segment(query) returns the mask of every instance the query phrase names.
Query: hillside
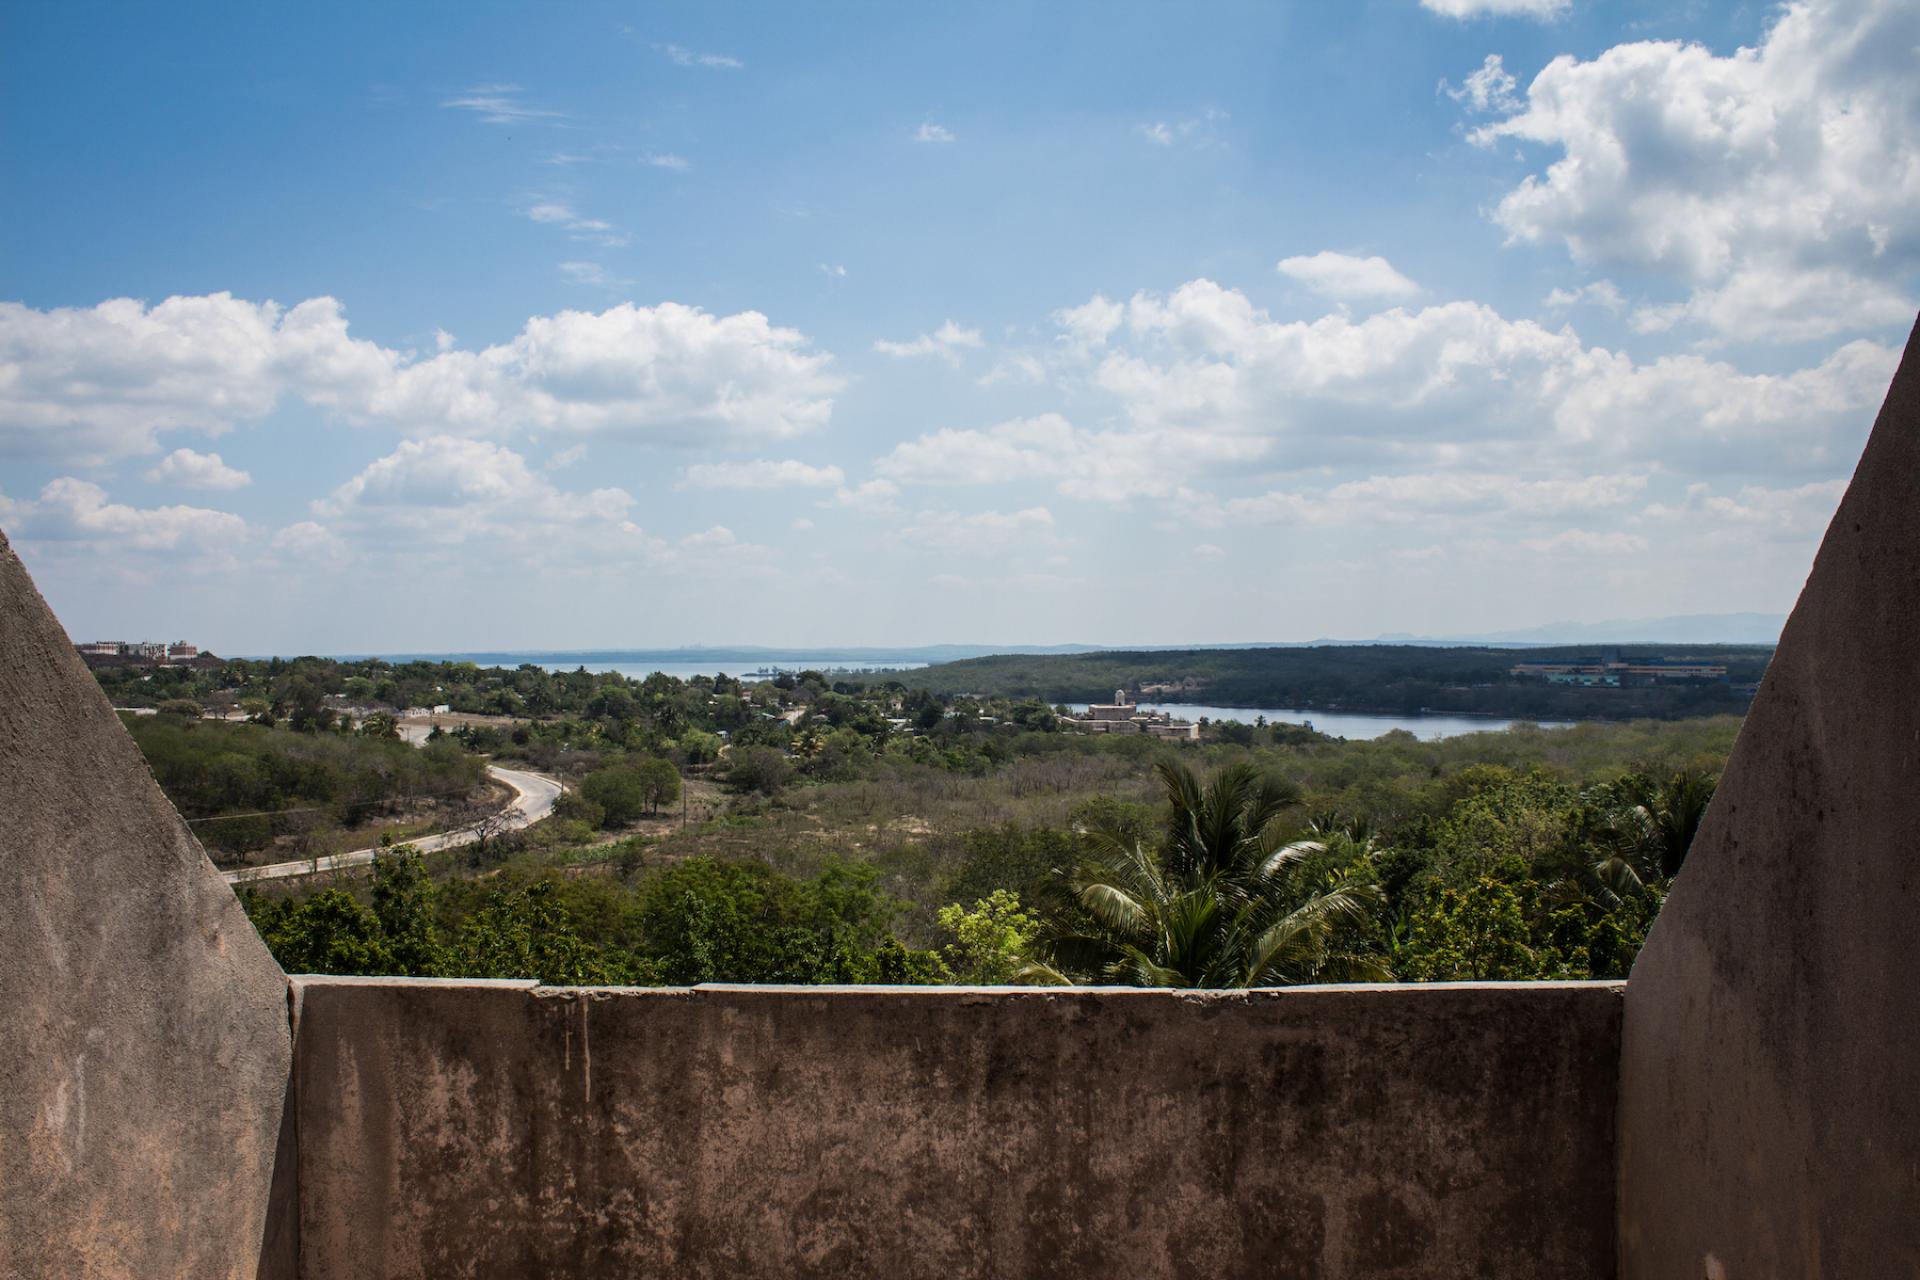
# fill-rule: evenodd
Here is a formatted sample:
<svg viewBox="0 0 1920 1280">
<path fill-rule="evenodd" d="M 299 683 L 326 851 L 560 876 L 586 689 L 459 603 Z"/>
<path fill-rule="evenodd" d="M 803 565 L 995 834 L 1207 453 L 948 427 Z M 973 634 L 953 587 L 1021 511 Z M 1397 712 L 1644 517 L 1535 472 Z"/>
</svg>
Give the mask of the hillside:
<svg viewBox="0 0 1920 1280">
<path fill-rule="evenodd" d="M 1593 648 L 1440 648 L 1412 645 L 1341 645 L 1229 650 L 1115 651 L 1069 655 L 1003 655 L 945 663 L 895 677 L 908 686 L 948 694 L 1038 698 L 1051 703 L 1105 700 L 1119 687 L 1137 693 L 1142 683 L 1197 681 L 1199 691 L 1163 698 L 1167 701 L 1259 708 L 1292 708 L 1399 714 L 1427 711 L 1551 719 L 1672 717 L 1743 712 L 1750 698 L 1740 688 L 1758 683 L 1773 650 L 1767 646 L 1622 646 L 1622 658 L 1673 658 L 1724 663 L 1729 669 L 1726 683 L 1682 683 L 1605 688 L 1563 687 L 1509 675 L 1513 663 L 1592 658 Z"/>
</svg>

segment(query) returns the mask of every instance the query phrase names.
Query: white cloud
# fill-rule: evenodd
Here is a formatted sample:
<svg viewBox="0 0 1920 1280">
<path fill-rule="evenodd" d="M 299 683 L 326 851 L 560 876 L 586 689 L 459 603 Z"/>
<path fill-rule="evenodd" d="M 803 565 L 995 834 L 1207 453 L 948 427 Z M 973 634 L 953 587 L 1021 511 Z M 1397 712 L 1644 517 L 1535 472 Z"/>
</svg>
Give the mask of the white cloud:
<svg viewBox="0 0 1920 1280">
<path fill-rule="evenodd" d="M 1636 333 L 1664 332 L 1684 320 L 1733 339 L 1792 341 L 1817 339 L 1839 332 L 1908 325 L 1915 315 L 1914 302 L 1894 284 L 1837 268 L 1797 268 L 1755 266 L 1733 273 L 1721 287 L 1696 289 L 1685 303 L 1639 308 L 1631 319 Z"/>
<path fill-rule="evenodd" d="M 1061 340 L 1077 351 L 1085 352 L 1105 344 L 1124 321 L 1127 307 L 1097 293 L 1088 302 L 1079 306 L 1056 310 L 1051 318 L 1062 331 Z"/>
<path fill-rule="evenodd" d="M 640 162 L 644 165 L 680 172 L 688 171 L 691 167 L 690 161 L 679 155 L 669 152 L 648 152 L 641 155 Z"/>
<path fill-rule="evenodd" d="M 1837 479 L 1784 488 L 1772 488 L 1762 485 L 1743 486 L 1733 495 L 1714 494 L 1706 482 L 1688 485 L 1683 501 L 1677 504 L 1652 504 L 1645 509 L 1646 519 L 1661 522 L 1719 523 L 1741 527 L 1744 536 L 1756 530 L 1773 535 L 1800 535 L 1818 533 L 1828 525 L 1846 488 L 1847 480 Z"/>
<path fill-rule="evenodd" d="M 831 279 L 844 279 L 847 275 L 847 270 L 844 264 L 831 264 L 823 262 L 816 265 L 819 271 Z"/>
<path fill-rule="evenodd" d="M 564 279 L 573 284 L 598 287 L 609 287 L 617 283 L 623 283 L 610 276 L 602 265 L 591 261 L 564 261 L 558 264 L 558 269 Z"/>
<path fill-rule="evenodd" d="M 247 472 L 226 466 L 218 454 L 202 454 L 186 448 L 179 448 L 170 453 L 158 464 L 145 473 L 144 478 L 151 483 L 167 483 L 186 488 L 214 490 L 231 490 L 244 487 L 251 483 L 251 477 Z"/>
<path fill-rule="evenodd" d="M 1231 117 L 1228 112 L 1215 108 L 1209 108 L 1197 116 L 1173 121 L 1158 120 L 1137 125 L 1135 131 L 1146 141 L 1156 146 L 1170 148 L 1182 144 L 1189 144 L 1201 150 L 1218 146 L 1217 125 Z"/>
<path fill-rule="evenodd" d="M 583 492 L 562 490 L 528 466 L 525 458 L 502 445 L 450 436 L 406 441 L 312 506 L 315 519 L 282 531 L 287 553 L 338 557 L 342 547 L 358 560 L 393 559 L 412 568 L 427 559 L 461 571 L 474 567 L 477 557 L 538 566 L 542 570 L 648 570 L 671 573 L 757 568 L 765 559 L 768 549 L 740 539 L 722 524 L 674 539 L 649 532 L 633 519 L 634 497 L 623 489 L 610 487 Z"/>
<path fill-rule="evenodd" d="M 1192 554 L 1197 558 L 1205 560 L 1216 560 L 1224 558 L 1227 553 L 1223 548 L 1213 544 L 1204 543 L 1195 545 L 1192 549 Z"/>
<path fill-rule="evenodd" d="M 1523 544 L 1527 549 L 1540 554 L 1603 557 L 1641 554 L 1650 549 L 1650 543 L 1642 536 L 1617 531 L 1599 532 L 1577 529 L 1567 529 L 1549 537 L 1524 540 Z"/>
<path fill-rule="evenodd" d="M 749 462 L 697 464 L 688 467 L 679 488 L 706 489 L 770 490 L 788 488 L 838 487 L 844 484 L 845 476 L 841 468 L 833 465 L 815 466 L 793 460 L 754 460 Z"/>
<path fill-rule="evenodd" d="M 962 350 L 979 348 L 984 344 L 979 330 L 962 328 L 949 318 L 933 334 L 923 334 L 911 341 L 903 342 L 881 340 L 874 342 L 874 350 L 896 358 L 912 358 L 930 355 L 936 355 L 952 364 L 959 364 Z"/>
<path fill-rule="evenodd" d="M 597 244 L 603 247 L 621 247 L 629 243 L 626 234 L 604 220 L 581 216 L 568 202 L 557 200 L 541 200 L 524 208 L 523 214 L 534 222 L 563 229 L 575 240 Z"/>
<path fill-rule="evenodd" d="M 970 514 L 947 511 L 923 511 L 899 531 L 905 541 L 937 551 L 980 556 L 1006 554 L 1018 551 L 1050 551 L 1058 545 L 1052 514 L 1044 507 L 1033 507 L 1013 512 L 987 511 Z"/>
<path fill-rule="evenodd" d="M 902 443 L 874 464 L 876 472 L 898 482 L 926 485 L 985 485 L 1041 482 L 1053 484 L 1062 494 L 1082 500 L 1126 502 L 1137 497 L 1174 497 L 1184 478 L 1207 467 L 1250 461 L 1265 451 L 1264 441 L 1196 430 L 1085 430 L 1052 413 L 1004 422 L 979 430 L 942 429 Z"/>
<path fill-rule="evenodd" d="M 344 538 L 316 520 L 300 520 L 274 532 L 267 545 L 281 560 L 294 563 L 305 569 L 341 569 L 352 563 L 353 555 Z"/>
<path fill-rule="evenodd" d="M 927 120 L 919 126 L 914 136 L 914 141 L 925 144 L 950 144 L 956 141 L 955 135 L 948 128 Z"/>
<path fill-rule="evenodd" d="M 462 109 L 474 113 L 481 123 L 499 125 L 530 124 L 568 119 L 564 112 L 532 107 L 521 100 L 522 87 L 515 84 L 483 84 L 471 87 L 458 96 L 444 101 L 440 105 L 444 108 Z"/>
<path fill-rule="evenodd" d="M 900 494 L 900 486 L 882 477 L 863 482 L 859 486 L 839 488 L 829 502 L 820 504 L 851 509 L 861 514 L 875 516 L 891 516 L 899 513 L 897 500 Z"/>
<path fill-rule="evenodd" d="M 1122 305 L 1101 300 L 1055 313 L 1064 348 L 1097 356 L 1090 389 L 1110 393 L 1119 412 L 1098 428 L 1047 412 L 976 428 L 941 428 L 901 441 L 872 464 L 875 476 L 905 486 L 1045 486 L 1076 500 L 1114 503 L 1163 502 L 1174 516 L 1197 521 L 1286 520 L 1320 524 L 1445 518 L 1482 513 L 1533 519 L 1561 511 L 1620 510 L 1654 475 L 1705 472 L 1760 478 L 1829 476 L 1849 459 L 1899 357 L 1895 348 L 1863 340 L 1847 344 L 1813 367 L 1754 374 L 1701 355 L 1664 356 L 1644 362 L 1528 320 L 1508 320 L 1489 307 L 1463 301 L 1411 311 L 1397 308 L 1358 321 L 1342 312 L 1311 321 L 1277 322 L 1239 293 L 1197 280 L 1164 297 L 1141 293 Z M 1250 476 L 1290 472 L 1310 478 L 1362 475 L 1331 486 L 1297 481 L 1248 496 L 1232 496 Z M 1578 296 L 1604 306 L 1611 292 L 1599 281 Z"/>
<path fill-rule="evenodd" d="M 1279 272 L 1324 295 L 1337 299 L 1400 299 L 1418 295 L 1420 287 L 1396 270 L 1383 256 L 1360 257 L 1329 251 L 1323 251 L 1310 256 L 1294 256 L 1281 260 L 1276 267 Z"/>
<path fill-rule="evenodd" d="M 329 546 L 334 538 L 363 558 L 437 555 L 467 565 L 474 553 L 558 568 L 612 565 L 675 569 L 735 562 L 760 555 L 765 549 L 742 542 L 721 525 L 674 540 L 650 533 L 631 518 L 636 499 L 620 487 L 607 487 L 584 492 L 562 490 L 530 467 L 522 455 L 495 443 L 447 435 L 404 442 L 312 506 L 316 519 L 283 532 L 295 550 Z"/>
<path fill-rule="evenodd" d="M 804 532 L 812 530 L 815 526 L 815 522 L 806 517 L 797 517 L 791 521 L 790 528 L 797 532 Z"/>
<path fill-rule="evenodd" d="M 1470 135 L 1483 145 L 1509 138 L 1559 149 L 1560 158 L 1507 193 L 1493 215 L 1516 242 L 1562 242 L 1577 260 L 1663 274 L 1691 295 L 1681 309 L 1666 316 L 1736 338 L 1792 340 L 1906 324 L 1915 312 L 1909 284 L 1920 261 L 1920 84 L 1912 52 L 1920 45 L 1920 9 L 1907 0 L 1802 0 L 1786 7 L 1760 44 L 1721 58 L 1702 46 L 1669 41 L 1620 44 L 1587 62 L 1567 55 L 1554 59 L 1529 85 L 1522 109 Z"/>
<path fill-rule="evenodd" d="M 721 70 L 739 70 L 744 68 L 744 62 L 730 55 L 697 52 L 675 44 L 655 45 L 655 47 L 677 66 Z"/>
<path fill-rule="evenodd" d="M 1482 67 L 1469 74 L 1461 87 L 1456 88 L 1443 78 L 1438 89 L 1455 101 L 1478 113 L 1496 112 L 1504 114 L 1516 110 L 1520 105 L 1514 94 L 1518 82 L 1505 68 L 1500 54 L 1488 54 L 1484 60 Z"/>
<path fill-rule="evenodd" d="M 1567 12 L 1571 6 L 1571 0 L 1420 0 L 1421 6 L 1431 12 L 1454 19 L 1463 20 L 1481 17 L 1523 17 L 1544 20 L 1556 18 Z"/>
<path fill-rule="evenodd" d="M 1193 513 L 1203 524 L 1223 521 L 1254 524 L 1361 525 L 1427 522 L 1442 519 L 1480 520 L 1492 515 L 1536 519 L 1623 509 L 1646 488 L 1646 477 L 1635 474 L 1592 475 L 1536 479 L 1478 472 L 1380 475 L 1342 483 L 1318 493 L 1271 491 L 1257 496 L 1230 499 L 1213 512 L 1198 508 Z"/>
<path fill-rule="evenodd" d="M 1544 300 L 1543 305 L 1551 310 L 1564 310 L 1580 305 L 1591 305 L 1616 315 L 1626 307 L 1626 300 L 1618 288 L 1609 280 L 1600 279 L 1571 290 L 1555 287 Z"/>
<path fill-rule="evenodd" d="M 601 312 L 569 311 L 531 318 L 513 340 L 472 352 L 451 347 L 423 357 L 350 336 L 344 311 L 333 298 L 314 298 L 289 309 L 220 295 L 170 298 L 150 308 L 130 298 L 46 311 L 0 302 L 0 452 L 91 463 L 153 451 L 159 434 L 187 430 L 213 434 L 264 416 L 290 396 L 357 422 L 382 423 L 410 432 L 497 436 L 539 431 L 619 435 L 677 444 L 790 437 L 826 423 L 840 382 L 796 330 L 775 327 L 757 311 L 718 316 L 670 302 L 647 307 L 624 303 Z"/>
<path fill-rule="evenodd" d="M 144 509 L 112 503 L 101 486 L 71 477 L 59 477 L 45 485 L 37 500 L 0 500 L 10 536 L 23 542 L 57 544 L 110 557 L 128 553 L 165 552 L 182 557 L 174 563 L 185 565 L 196 554 L 224 560 L 252 535 L 244 519 L 218 510 L 178 505 Z"/>
<path fill-rule="evenodd" d="M 1643 460 L 1749 471 L 1834 468 L 1857 440 L 1863 411 L 1879 401 L 1898 355 L 1894 348 L 1866 341 L 1850 342 L 1817 366 L 1784 374 L 1751 374 L 1699 356 L 1667 356 L 1641 365 L 1625 354 L 1583 344 L 1573 330 L 1506 318 L 1482 303 L 1456 302 L 1413 311 L 1397 308 L 1357 320 L 1340 313 L 1309 321 L 1277 323 L 1240 293 L 1198 279 L 1163 297 L 1141 293 L 1127 303 L 1128 343 L 1110 348 L 1094 373 L 1095 384 L 1116 396 L 1136 431 L 1176 431 L 1265 442 L 1277 467 L 1438 462 L 1457 467 L 1471 451 L 1504 450 L 1517 457 L 1552 446 L 1570 466 L 1574 458 Z"/>
</svg>

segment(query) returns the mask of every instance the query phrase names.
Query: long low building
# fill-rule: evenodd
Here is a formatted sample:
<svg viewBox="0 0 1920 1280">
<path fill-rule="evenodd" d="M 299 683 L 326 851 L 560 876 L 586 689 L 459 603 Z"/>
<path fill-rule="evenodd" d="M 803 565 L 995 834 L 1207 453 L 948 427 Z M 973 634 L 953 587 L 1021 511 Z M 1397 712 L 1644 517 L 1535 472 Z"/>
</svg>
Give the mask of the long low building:
<svg viewBox="0 0 1920 1280">
<path fill-rule="evenodd" d="M 1199 727 L 1196 723 L 1173 718 L 1170 713 L 1149 711 L 1132 702 L 1124 690 L 1116 690 L 1114 703 L 1108 704 L 1090 704 L 1086 712 L 1059 717 L 1063 726 L 1082 732 L 1126 734 L 1138 734 L 1170 739 L 1199 740 Z"/>
<path fill-rule="evenodd" d="M 1629 683 L 1648 683 L 1660 681 L 1724 681 L 1729 673 L 1726 664 L 1667 658 L 1643 658 L 1623 659 L 1610 654 L 1597 657 L 1555 662 L 1519 662 L 1510 667 L 1510 674 L 1517 678 L 1543 679 L 1551 683 L 1616 686 Z"/>
</svg>

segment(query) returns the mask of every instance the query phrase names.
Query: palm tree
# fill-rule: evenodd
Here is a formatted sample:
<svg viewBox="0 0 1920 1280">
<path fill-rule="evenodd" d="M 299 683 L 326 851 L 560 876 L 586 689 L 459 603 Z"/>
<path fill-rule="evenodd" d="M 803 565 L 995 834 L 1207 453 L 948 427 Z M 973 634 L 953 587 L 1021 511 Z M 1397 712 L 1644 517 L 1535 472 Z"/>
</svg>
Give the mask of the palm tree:
<svg viewBox="0 0 1920 1280">
<path fill-rule="evenodd" d="M 1630 775 L 1609 787 L 1614 803 L 1608 806 L 1601 829 L 1595 835 L 1607 852 L 1593 867 L 1594 875 L 1614 902 L 1636 896 L 1651 883 L 1670 880 L 1679 872 L 1716 789 L 1717 779 L 1705 770 L 1689 768 L 1658 782 L 1639 774 Z"/>
<path fill-rule="evenodd" d="M 1368 927 L 1381 898 L 1364 855 L 1306 888 L 1295 884 L 1302 863 L 1328 849 L 1322 840 L 1286 842 L 1279 819 L 1299 802 L 1296 790 L 1243 764 L 1224 769 L 1204 785 L 1183 764 L 1163 763 L 1156 767 L 1170 806 L 1159 849 L 1152 849 L 1107 825 L 1087 832 L 1087 853 L 1070 881 L 1082 920 L 1058 929 L 1044 942 L 1050 962 L 1030 967 L 1027 980 L 1066 982 L 1078 979 L 1144 986 L 1210 988 L 1264 986 L 1322 980 L 1387 978 L 1381 963 L 1346 946 L 1353 932 Z"/>
</svg>

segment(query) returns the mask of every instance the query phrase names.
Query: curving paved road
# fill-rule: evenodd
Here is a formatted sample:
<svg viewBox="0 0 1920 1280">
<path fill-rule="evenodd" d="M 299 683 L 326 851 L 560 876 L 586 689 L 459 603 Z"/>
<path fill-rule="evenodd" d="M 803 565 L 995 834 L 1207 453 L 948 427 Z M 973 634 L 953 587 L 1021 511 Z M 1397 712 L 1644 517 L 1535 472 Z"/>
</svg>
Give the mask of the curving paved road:
<svg viewBox="0 0 1920 1280">
<path fill-rule="evenodd" d="M 506 829 L 515 830 L 527 827 L 549 815 L 562 789 L 558 783 L 541 775 L 489 765 L 486 769 L 491 776 L 512 788 L 517 794 L 503 812 L 508 815 Z M 229 885 L 305 875 L 370 864 L 381 849 L 376 847 L 310 859 L 222 871 L 222 877 Z M 467 845 L 481 838 L 475 825 L 453 831 L 406 841 L 424 854 Z"/>
</svg>

